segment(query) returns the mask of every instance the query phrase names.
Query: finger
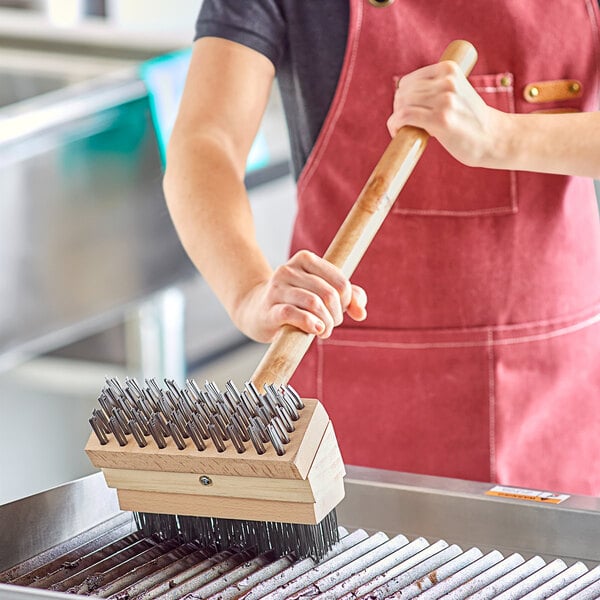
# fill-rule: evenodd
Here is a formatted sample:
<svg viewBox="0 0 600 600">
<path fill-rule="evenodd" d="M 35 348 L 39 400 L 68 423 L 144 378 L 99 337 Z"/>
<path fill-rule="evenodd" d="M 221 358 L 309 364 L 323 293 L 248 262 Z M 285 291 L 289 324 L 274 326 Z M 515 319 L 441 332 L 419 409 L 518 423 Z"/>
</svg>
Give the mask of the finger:
<svg viewBox="0 0 600 600">
<path fill-rule="evenodd" d="M 310 334 L 321 336 L 325 335 L 326 329 L 325 324 L 317 317 L 312 313 L 290 304 L 278 304 L 271 307 L 270 314 L 270 320 L 274 330 L 278 330 L 284 325 L 290 325 Z"/>
<path fill-rule="evenodd" d="M 413 106 L 432 107 L 439 96 L 448 93 L 458 93 L 461 88 L 461 84 L 452 77 L 444 77 L 444 78 L 427 81 L 421 81 L 414 85 L 402 87 L 397 89 L 394 96 L 393 107 L 394 112 L 402 109 L 407 106 Z"/>
<path fill-rule="evenodd" d="M 344 275 L 340 269 L 326 260 L 309 251 L 304 250 L 296 253 L 290 262 L 298 263 L 305 272 L 315 275 L 323 280 L 336 290 L 339 295 L 341 300 L 343 310 L 350 301 L 351 295 L 351 286 L 348 278 Z"/>
<path fill-rule="evenodd" d="M 321 297 L 331 313 L 337 326 L 343 320 L 343 313 L 350 301 L 352 293 L 352 289 L 349 280 L 338 268 L 327 261 L 311 253 L 303 251 L 294 256 L 289 263 L 290 269 L 287 274 L 289 283 L 312 291 Z M 295 271 L 293 267 L 298 267 Z"/>
<path fill-rule="evenodd" d="M 416 80 L 433 79 L 450 75 L 462 74 L 460 67 L 453 61 L 440 61 L 414 70 L 408 73 L 401 78 L 400 81 L 404 80 L 411 81 Z"/>
<path fill-rule="evenodd" d="M 363 288 L 352 284 L 352 299 L 347 309 L 348 314 L 354 321 L 363 321 L 367 315 L 366 307 L 367 297 L 366 293 Z"/>
<path fill-rule="evenodd" d="M 443 69 L 439 68 L 440 63 L 435 63 L 414 70 L 402 76 L 398 81 L 398 87 L 404 84 L 412 84 L 418 81 L 432 79 L 438 77 Z"/>
<path fill-rule="evenodd" d="M 298 287 L 290 287 L 286 289 L 284 298 L 285 302 L 314 315 L 323 325 L 323 329 L 317 332 L 320 335 L 328 337 L 331 333 L 335 325 L 339 324 L 344 316 L 339 317 L 333 314 L 330 308 L 324 299 L 316 293 L 307 289 Z M 332 295 L 337 297 L 337 293 L 330 287 Z M 339 311 L 339 301 L 336 310 Z"/>
<path fill-rule="evenodd" d="M 389 118 L 387 122 L 387 126 L 391 136 L 395 136 L 401 127 L 408 125 L 424 129 L 433 136 L 433 116 L 434 112 L 432 108 L 412 106 L 406 108 L 401 111 L 394 112 Z"/>
<path fill-rule="evenodd" d="M 332 326 L 342 323 L 344 310 L 339 293 L 330 284 L 320 277 L 307 272 L 302 269 L 294 268 L 288 265 L 279 269 L 275 272 L 269 292 L 268 300 L 269 304 L 287 303 L 295 305 L 312 312 L 324 322 L 326 329 L 330 329 L 330 321 Z"/>
<path fill-rule="evenodd" d="M 276 270 L 268 289 L 266 297 L 266 306 L 284 305 L 290 305 L 312 313 L 323 325 L 323 329 L 318 331 L 319 334 L 329 334 L 335 325 L 341 321 L 343 317 L 339 296 L 335 290 L 325 282 L 316 276 L 307 273 L 299 269 L 292 268 L 288 265 Z"/>
</svg>

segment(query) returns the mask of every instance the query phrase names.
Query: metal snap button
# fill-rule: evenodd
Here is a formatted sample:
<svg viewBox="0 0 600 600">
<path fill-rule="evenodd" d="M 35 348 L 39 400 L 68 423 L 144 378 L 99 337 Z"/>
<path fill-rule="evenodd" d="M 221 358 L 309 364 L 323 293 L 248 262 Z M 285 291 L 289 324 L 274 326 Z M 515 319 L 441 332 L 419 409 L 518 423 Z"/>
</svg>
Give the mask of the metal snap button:
<svg viewBox="0 0 600 600">
<path fill-rule="evenodd" d="M 540 92 L 538 87 L 537 87 L 534 86 L 529 89 L 528 94 L 533 98 L 537 97 L 538 96 Z"/>
<path fill-rule="evenodd" d="M 579 92 L 581 88 L 581 85 L 577 82 L 572 82 L 569 86 L 569 91 L 574 94 Z"/>
<path fill-rule="evenodd" d="M 509 87 L 511 85 L 512 81 L 511 77 L 505 75 L 501 77 L 500 82 L 501 86 L 505 87 Z"/>
<path fill-rule="evenodd" d="M 395 0 L 369 0 L 370 4 L 374 6 L 379 8 L 384 7 L 391 5 L 394 1 Z"/>
</svg>

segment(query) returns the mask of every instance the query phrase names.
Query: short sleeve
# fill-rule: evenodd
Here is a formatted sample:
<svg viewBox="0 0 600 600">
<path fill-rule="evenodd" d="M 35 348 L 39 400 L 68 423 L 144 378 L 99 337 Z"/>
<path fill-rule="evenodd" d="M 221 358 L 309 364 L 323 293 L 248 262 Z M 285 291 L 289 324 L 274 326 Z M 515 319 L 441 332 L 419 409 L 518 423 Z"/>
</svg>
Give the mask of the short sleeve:
<svg viewBox="0 0 600 600">
<path fill-rule="evenodd" d="M 219 37 L 242 44 L 259 52 L 264 55 L 277 67 L 284 52 L 285 23 L 278 0 L 204 0 L 200 10 L 196 25 L 195 40 L 204 37 Z"/>
</svg>

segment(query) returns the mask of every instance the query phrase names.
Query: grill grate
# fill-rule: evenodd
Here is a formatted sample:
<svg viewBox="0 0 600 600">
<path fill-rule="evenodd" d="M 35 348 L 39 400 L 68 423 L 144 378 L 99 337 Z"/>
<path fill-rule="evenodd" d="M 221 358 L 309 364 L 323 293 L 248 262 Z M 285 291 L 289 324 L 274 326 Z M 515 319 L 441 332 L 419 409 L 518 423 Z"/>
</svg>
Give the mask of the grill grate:
<svg viewBox="0 0 600 600">
<path fill-rule="evenodd" d="M 453 600 L 467 598 L 480 600 L 489 599 L 600 599 L 600 566 L 590 570 L 580 561 L 568 566 L 560 558 L 548 563 L 537 555 L 527 560 L 517 553 L 504 557 L 497 549 L 485 554 L 475 547 L 466 550 L 442 540 L 431 543 L 421 537 L 411 541 L 401 535 L 391 538 L 381 532 L 370 535 L 360 529 L 350 533 L 340 528 L 341 541 L 318 563 L 311 558 L 299 560 L 290 555 L 279 559 L 271 552 L 258 554 L 251 549 L 234 547 L 223 551 L 193 543 L 156 539 L 128 531 L 121 525 L 75 547 L 66 545 L 64 553 L 54 552 L 44 564 L 32 559 L 0 575 L 0 583 L 121 600 L 169 600 L 209 598 L 215 600 L 345 599 L 419 598 L 423 600 L 442 598 Z"/>
</svg>

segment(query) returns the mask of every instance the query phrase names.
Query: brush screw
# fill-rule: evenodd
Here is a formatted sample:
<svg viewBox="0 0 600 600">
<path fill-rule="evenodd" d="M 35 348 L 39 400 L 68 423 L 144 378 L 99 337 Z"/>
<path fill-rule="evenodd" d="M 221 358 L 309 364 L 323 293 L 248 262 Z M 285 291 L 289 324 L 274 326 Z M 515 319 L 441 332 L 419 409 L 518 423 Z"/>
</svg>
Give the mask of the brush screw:
<svg viewBox="0 0 600 600">
<path fill-rule="evenodd" d="M 205 475 L 203 475 L 199 477 L 199 480 L 202 485 L 207 486 L 212 485 L 213 482 L 212 482 L 211 478 Z"/>
</svg>

